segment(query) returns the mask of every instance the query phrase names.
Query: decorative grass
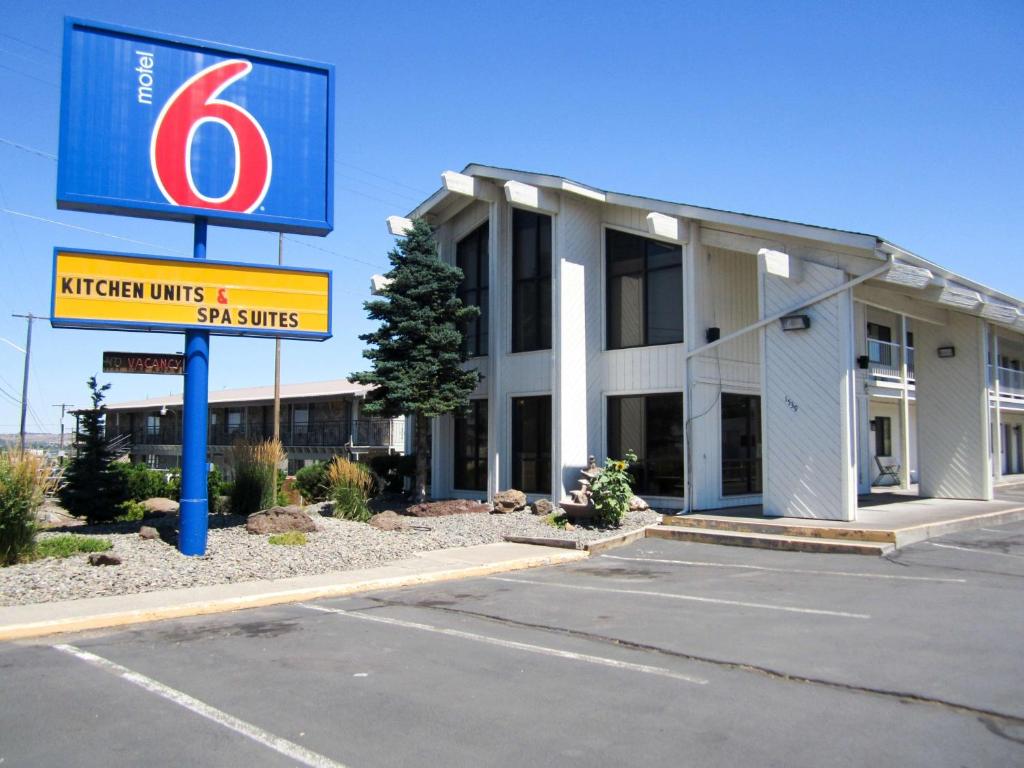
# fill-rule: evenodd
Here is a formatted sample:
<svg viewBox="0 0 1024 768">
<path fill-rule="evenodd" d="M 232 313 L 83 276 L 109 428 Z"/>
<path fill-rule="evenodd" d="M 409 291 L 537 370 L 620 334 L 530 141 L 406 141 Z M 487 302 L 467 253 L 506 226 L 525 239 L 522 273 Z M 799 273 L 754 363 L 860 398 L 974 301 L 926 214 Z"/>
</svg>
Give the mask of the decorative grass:
<svg viewBox="0 0 1024 768">
<path fill-rule="evenodd" d="M 41 539 L 37 542 L 30 559 L 41 559 L 50 557 L 57 558 L 65 558 L 76 554 L 109 551 L 112 547 L 112 542 L 107 539 L 68 534 Z"/>
<path fill-rule="evenodd" d="M 43 502 L 47 494 L 54 492 L 57 479 L 51 463 L 35 454 L 8 449 L 0 453 L 0 565 L 9 565 L 17 562 L 32 549 L 37 528 L 35 517 L 35 512 Z"/>
<path fill-rule="evenodd" d="M 274 506 L 277 496 L 278 465 L 288 459 L 280 442 L 272 439 L 260 442 L 238 442 L 230 449 L 228 459 L 234 475 L 234 480 L 231 487 L 229 507 L 233 514 L 246 515 Z"/>
<path fill-rule="evenodd" d="M 367 522 L 372 515 L 367 503 L 374 492 L 376 481 L 374 475 L 365 465 L 353 462 L 340 456 L 334 458 L 327 467 L 326 475 L 331 498 L 335 501 L 334 516 L 361 522 Z"/>
<path fill-rule="evenodd" d="M 269 544 L 285 546 L 299 546 L 307 544 L 308 540 L 306 534 L 300 531 L 291 531 L 283 533 L 271 535 L 268 540 Z"/>
</svg>

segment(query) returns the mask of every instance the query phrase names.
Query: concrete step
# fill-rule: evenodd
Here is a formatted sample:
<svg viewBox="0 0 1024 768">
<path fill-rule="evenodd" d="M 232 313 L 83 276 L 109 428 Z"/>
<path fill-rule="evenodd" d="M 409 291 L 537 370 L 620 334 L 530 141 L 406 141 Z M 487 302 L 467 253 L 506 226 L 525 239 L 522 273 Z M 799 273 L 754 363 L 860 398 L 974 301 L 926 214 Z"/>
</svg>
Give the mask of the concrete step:
<svg viewBox="0 0 1024 768">
<path fill-rule="evenodd" d="M 851 527 L 830 527 L 766 521 L 738 518 L 728 518 L 694 515 L 664 515 L 661 524 L 674 527 L 745 533 L 758 533 L 806 538 L 817 538 L 896 543 L 896 532 L 892 530 L 879 530 Z"/>
<path fill-rule="evenodd" d="M 716 530 L 708 528 L 684 527 L 673 525 L 656 525 L 647 528 L 647 537 L 702 543 L 792 551 L 840 554 L 883 555 L 893 550 L 896 546 L 890 542 L 866 541 L 834 538 L 808 537 L 757 532 Z"/>
</svg>

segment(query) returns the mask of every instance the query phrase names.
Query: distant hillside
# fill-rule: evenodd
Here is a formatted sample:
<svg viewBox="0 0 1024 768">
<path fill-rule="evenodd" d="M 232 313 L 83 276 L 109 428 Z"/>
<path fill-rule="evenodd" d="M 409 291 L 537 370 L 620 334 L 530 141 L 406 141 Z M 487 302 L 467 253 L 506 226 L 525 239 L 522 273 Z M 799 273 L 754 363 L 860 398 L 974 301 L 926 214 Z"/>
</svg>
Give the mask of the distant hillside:
<svg viewBox="0 0 1024 768">
<path fill-rule="evenodd" d="M 59 434 L 51 433 L 26 433 L 26 446 L 32 448 L 45 448 L 58 446 L 60 438 Z M 19 439 L 18 432 L 11 434 L 0 434 L 0 447 L 6 447 L 17 446 Z M 68 444 L 73 438 L 73 434 L 69 435 L 65 433 L 65 444 Z"/>
</svg>

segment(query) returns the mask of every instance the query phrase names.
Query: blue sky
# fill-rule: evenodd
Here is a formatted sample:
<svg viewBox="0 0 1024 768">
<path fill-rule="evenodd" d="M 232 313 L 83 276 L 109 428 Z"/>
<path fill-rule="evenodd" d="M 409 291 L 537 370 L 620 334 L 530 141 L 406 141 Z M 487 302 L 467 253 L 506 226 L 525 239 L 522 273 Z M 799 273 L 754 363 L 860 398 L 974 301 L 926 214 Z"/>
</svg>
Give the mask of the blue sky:
<svg viewBox="0 0 1024 768">
<path fill-rule="evenodd" d="M 1008 2 L 709 2 L 705 3 L 455 2 L 139 2 L 6 0 L 0 37 L 0 206 L 18 213 L 1 213 L 0 338 L 23 346 L 26 325 L 9 313 L 47 313 L 53 245 L 162 254 L 191 252 L 190 226 L 55 210 L 55 192 L 62 16 L 71 15 L 332 62 L 338 73 L 335 231 L 326 238 L 290 237 L 285 248 L 286 263 L 332 268 L 336 279 L 334 339 L 323 343 L 285 342 L 283 356 L 285 382 L 340 378 L 363 366 L 358 334 L 369 329 L 362 308 L 370 275 L 386 268 L 385 216 L 405 213 L 439 185 L 439 172 L 477 162 L 554 173 L 608 189 L 878 234 L 975 280 L 1024 298 L 1024 248 L 1018 235 L 1024 196 L 1024 3 Z M 56 431 L 59 403 L 85 404 L 85 378 L 99 370 L 102 350 L 181 351 L 181 336 L 55 330 L 37 322 L 33 340 L 29 429 Z M 210 389 L 271 383 L 273 374 L 272 341 L 213 338 Z M 208 256 L 218 259 L 272 263 L 276 260 L 276 235 L 211 227 Z M 23 355 L 0 342 L 0 432 L 16 432 Z M 181 380 L 171 377 L 111 375 L 113 401 L 178 392 Z M 33 219 L 31 215 L 152 245 L 143 245 Z"/>
</svg>

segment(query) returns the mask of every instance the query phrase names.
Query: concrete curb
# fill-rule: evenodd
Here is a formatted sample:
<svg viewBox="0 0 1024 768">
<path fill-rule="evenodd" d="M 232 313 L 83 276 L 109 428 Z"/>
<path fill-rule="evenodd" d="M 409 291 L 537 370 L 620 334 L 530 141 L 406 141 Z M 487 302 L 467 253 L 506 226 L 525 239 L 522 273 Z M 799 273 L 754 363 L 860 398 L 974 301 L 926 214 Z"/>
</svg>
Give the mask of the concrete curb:
<svg viewBox="0 0 1024 768">
<path fill-rule="evenodd" d="M 370 591 L 414 586 L 571 562 L 588 558 L 588 553 L 577 550 L 554 550 L 521 544 L 495 544 L 421 553 L 418 557 L 375 568 L 276 580 L 231 584 L 0 608 L 0 641 L 25 639 L 55 634 L 119 627 L 160 620 L 212 614 L 354 594 Z"/>
<path fill-rule="evenodd" d="M 616 534 L 588 542 L 580 542 L 570 539 L 566 539 L 543 537 L 505 536 L 504 541 L 512 543 L 517 543 L 573 550 L 582 550 L 590 554 L 594 554 L 625 545 L 646 537 L 649 529 L 654 528 L 656 524 L 619 534 Z"/>
</svg>

